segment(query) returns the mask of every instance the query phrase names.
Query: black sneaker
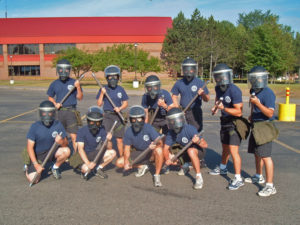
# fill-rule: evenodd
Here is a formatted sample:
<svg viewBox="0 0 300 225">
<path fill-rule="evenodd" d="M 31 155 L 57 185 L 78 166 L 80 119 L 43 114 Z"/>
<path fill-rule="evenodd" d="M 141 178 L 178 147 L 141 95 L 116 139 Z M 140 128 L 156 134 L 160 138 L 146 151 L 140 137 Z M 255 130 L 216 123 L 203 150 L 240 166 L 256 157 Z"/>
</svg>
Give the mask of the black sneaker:
<svg viewBox="0 0 300 225">
<path fill-rule="evenodd" d="M 55 179 L 61 179 L 61 174 L 59 168 L 56 169 L 52 168 L 52 170 L 51 170 L 53 175 Z"/>
<path fill-rule="evenodd" d="M 94 171 L 94 175 L 99 177 L 103 179 L 107 179 L 108 177 L 108 175 L 100 168 L 98 168 L 98 169 Z"/>
</svg>

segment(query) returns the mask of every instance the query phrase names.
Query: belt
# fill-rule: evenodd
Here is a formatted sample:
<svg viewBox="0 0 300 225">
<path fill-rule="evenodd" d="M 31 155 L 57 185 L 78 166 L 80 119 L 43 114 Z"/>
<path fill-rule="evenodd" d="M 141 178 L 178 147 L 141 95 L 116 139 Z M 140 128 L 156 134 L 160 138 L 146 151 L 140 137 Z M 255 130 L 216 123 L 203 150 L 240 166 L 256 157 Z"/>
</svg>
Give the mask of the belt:
<svg viewBox="0 0 300 225">
<path fill-rule="evenodd" d="M 104 110 L 104 113 L 113 114 L 118 114 L 116 112 L 107 110 Z"/>
<path fill-rule="evenodd" d="M 73 110 L 76 109 L 76 105 L 72 105 L 72 106 L 61 107 L 59 110 L 65 111 L 69 110 Z"/>
</svg>

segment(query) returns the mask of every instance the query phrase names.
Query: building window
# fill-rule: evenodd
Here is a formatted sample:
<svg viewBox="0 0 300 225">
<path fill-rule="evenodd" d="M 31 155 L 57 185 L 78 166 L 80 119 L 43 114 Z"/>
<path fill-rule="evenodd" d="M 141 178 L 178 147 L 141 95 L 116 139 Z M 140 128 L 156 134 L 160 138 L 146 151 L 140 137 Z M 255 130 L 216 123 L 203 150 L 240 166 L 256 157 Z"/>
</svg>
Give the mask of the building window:
<svg viewBox="0 0 300 225">
<path fill-rule="evenodd" d="M 3 47 L 4 46 L 0 45 L 0 55 L 3 55 Z"/>
<path fill-rule="evenodd" d="M 61 51 L 66 50 L 70 48 L 74 48 L 77 46 L 74 44 L 44 44 L 44 48 L 45 54 L 59 54 Z"/>
<path fill-rule="evenodd" d="M 40 76 L 40 66 L 34 65 L 30 66 L 9 66 L 8 68 L 9 72 L 9 76 Z"/>
<path fill-rule="evenodd" d="M 11 55 L 18 55 L 31 54 L 36 55 L 34 54 L 39 54 L 39 48 L 38 44 L 8 44 L 8 54 Z"/>
</svg>

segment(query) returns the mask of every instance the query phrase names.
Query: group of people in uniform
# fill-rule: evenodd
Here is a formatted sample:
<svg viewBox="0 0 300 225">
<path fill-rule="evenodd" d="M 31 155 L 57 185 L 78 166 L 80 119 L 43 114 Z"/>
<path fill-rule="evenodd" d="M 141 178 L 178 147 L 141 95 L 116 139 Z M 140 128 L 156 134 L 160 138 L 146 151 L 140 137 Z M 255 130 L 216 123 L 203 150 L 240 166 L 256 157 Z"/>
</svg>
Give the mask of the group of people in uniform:
<svg viewBox="0 0 300 225">
<path fill-rule="evenodd" d="M 41 164 L 55 141 L 59 146 L 50 157 L 52 174 L 57 179 L 61 178 L 60 166 L 67 161 L 86 179 L 83 175 L 88 172 L 101 178 L 108 178 L 104 168 L 116 158 L 115 165 L 125 171 L 129 171 L 134 168 L 137 170 L 135 177 L 141 177 L 149 170 L 149 166 L 154 165 L 153 183 L 156 188 L 162 186 L 161 174 L 168 174 L 174 166 L 181 166 L 178 175 L 185 175 L 193 167 L 196 173 L 193 189 L 201 189 L 204 184 L 200 168 L 206 167 L 204 158 L 208 144 L 202 136 L 203 124 L 202 101 L 206 102 L 210 100 L 209 92 L 205 82 L 197 77 L 198 71 L 198 64 L 193 59 L 188 57 L 182 63 L 183 78 L 177 81 L 171 89 L 171 94 L 161 87 L 161 82 L 158 76 L 154 75 L 148 76 L 145 81 L 145 93 L 142 97 L 141 104 L 132 106 L 129 110 L 128 121 L 124 120 L 123 114 L 128 105 L 128 96 L 124 88 L 118 84 L 121 76 L 121 71 L 119 67 L 111 65 L 104 69 L 104 73 L 108 84 L 101 87 L 96 97 L 97 105 L 90 107 L 86 115 L 87 125 L 79 128 L 77 123 L 78 117 L 76 110 L 77 101 L 83 98 L 82 89 L 78 80 L 70 78 L 71 65 L 67 59 L 58 60 L 56 68 L 59 78 L 51 83 L 47 92 L 48 100 L 42 102 L 39 107 L 40 120 L 32 124 L 27 135 L 27 150 L 30 160 L 26 170 L 27 179 L 32 182 L 37 172 L 38 178 L 34 182 L 38 182 L 44 169 Z M 272 90 L 267 87 L 268 79 L 268 72 L 261 66 L 252 67 L 248 75 L 248 80 L 251 85 L 250 94 L 251 114 L 246 122 L 251 121 L 246 125 L 252 128 L 250 133 L 248 152 L 255 154 L 256 174 L 245 179 L 241 178 L 241 158 L 239 154 L 239 148 L 242 139 L 248 139 L 239 130 L 240 121 L 244 121 L 242 115 L 243 104 L 241 91 L 233 82 L 233 71 L 225 64 L 218 64 L 213 71 L 215 83 L 215 104 L 211 110 L 213 115 L 221 111 L 220 124 L 221 122 L 220 138 L 222 145 L 222 156 L 220 164 L 208 173 L 212 175 L 227 175 L 227 162 L 231 154 L 233 160 L 235 175 L 228 185 L 228 190 L 236 190 L 243 186 L 244 182 L 266 184 L 258 193 L 259 196 L 269 196 L 275 194 L 276 190 L 273 184 L 272 138 L 268 140 L 257 140 L 257 133 L 266 131 L 264 126 L 272 127 L 274 118 L 275 96 Z M 94 161 L 103 144 L 105 149 L 98 161 Z M 189 147 L 174 160 L 174 156 L 185 146 Z M 138 162 L 134 161 L 142 152 L 146 153 Z M 72 93 L 62 102 L 65 95 L 73 89 Z M 263 165 L 266 171 L 266 181 L 263 175 Z M 67 132 L 72 142 L 68 144 Z"/>
</svg>

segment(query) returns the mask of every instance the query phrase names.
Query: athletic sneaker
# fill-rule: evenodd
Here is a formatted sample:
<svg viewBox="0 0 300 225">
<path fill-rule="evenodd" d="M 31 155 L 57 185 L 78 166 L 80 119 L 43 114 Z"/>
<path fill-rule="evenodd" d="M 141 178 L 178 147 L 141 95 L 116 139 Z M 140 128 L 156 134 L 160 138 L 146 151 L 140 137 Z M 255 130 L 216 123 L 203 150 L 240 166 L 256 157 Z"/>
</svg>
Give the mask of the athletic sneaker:
<svg viewBox="0 0 300 225">
<path fill-rule="evenodd" d="M 258 192 L 257 194 L 262 197 L 267 197 L 271 195 L 273 195 L 277 193 L 275 186 L 271 187 L 271 186 L 266 185 L 263 189 Z"/>
<path fill-rule="evenodd" d="M 195 189 L 202 189 L 203 185 L 203 179 L 201 177 L 197 176 L 196 179 L 196 181 L 193 187 Z"/>
<path fill-rule="evenodd" d="M 154 186 L 157 187 L 161 187 L 162 185 L 161 181 L 160 180 L 160 175 L 154 175 L 153 178 L 154 182 Z"/>
<path fill-rule="evenodd" d="M 103 179 L 107 179 L 108 177 L 108 175 L 100 168 L 98 169 L 93 171 L 94 175 L 99 177 Z"/>
<path fill-rule="evenodd" d="M 164 167 L 161 169 L 161 174 L 166 174 L 164 175 L 169 174 L 170 170 L 170 167 L 168 166 Z"/>
<path fill-rule="evenodd" d="M 187 173 L 189 172 L 189 165 L 188 167 L 184 166 L 182 166 L 178 173 L 177 174 L 177 175 L 182 176 L 183 176 Z"/>
<path fill-rule="evenodd" d="M 250 183 L 258 183 L 260 184 L 265 183 L 265 180 L 263 176 L 257 177 L 255 174 L 254 176 L 245 178 L 245 182 Z"/>
<path fill-rule="evenodd" d="M 143 165 L 139 168 L 138 169 L 137 173 L 135 173 L 135 176 L 138 177 L 142 177 L 149 169 L 148 165 Z"/>
<path fill-rule="evenodd" d="M 210 175 L 227 175 L 228 170 L 226 169 L 228 168 L 222 169 L 220 169 L 219 165 L 218 167 L 217 165 L 214 169 L 209 172 Z"/>
<path fill-rule="evenodd" d="M 52 168 L 52 170 L 51 170 L 53 175 L 55 179 L 61 179 L 61 174 L 59 168 L 56 169 Z"/>
<path fill-rule="evenodd" d="M 242 179 L 240 180 L 239 180 L 235 178 L 234 179 L 230 181 L 228 188 L 230 190 L 236 190 L 240 188 L 240 187 L 244 185 L 244 183 Z"/>
</svg>

